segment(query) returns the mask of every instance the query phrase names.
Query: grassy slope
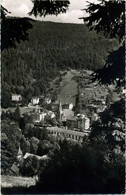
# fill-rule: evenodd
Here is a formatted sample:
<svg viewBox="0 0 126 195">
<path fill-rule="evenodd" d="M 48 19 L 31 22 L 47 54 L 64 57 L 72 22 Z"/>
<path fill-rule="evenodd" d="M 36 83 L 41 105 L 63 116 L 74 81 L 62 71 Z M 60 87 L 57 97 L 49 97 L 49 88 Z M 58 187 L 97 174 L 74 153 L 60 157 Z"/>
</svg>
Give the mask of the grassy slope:
<svg viewBox="0 0 126 195">
<path fill-rule="evenodd" d="M 62 81 L 60 85 L 61 89 L 61 93 L 58 95 L 58 99 L 60 99 L 62 103 L 68 103 L 66 102 L 70 103 L 70 102 L 74 104 L 75 104 L 75 97 L 77 94 L 77 87 L 78 85 L 76 81 L 72 79 L 76 73 L 77 74 L 79 73 L 76 71 L 70 70 L 72 71 L 68 71 L 66 75 L 62 78 Z"/>
<path fill-rule="evenodd" d="M 36 183 L 34 178 L 30 177 L 13 176 L 1 176 L 1 186 L 2 188 L 11 187 L 16 187 L 20 186 L 25 187 L 35 185 L 35 183 Z"/>
<path fill-rule="evenodd" d="M 104 96 L 103 100 L 104 99 L 105 100 L 109 92 L 109 88 L 111 88 L 111 86 L 108 87 L 104 85 L 98 83 L 98 81 L 94 82 L 92 82 L 92 78 L 91 74 L 94 72 L 86 70 L 85 69 L 85 73 L 83 73 L 83 76 L 87 78 L 87 79 L 82 78 L 81 80 L 80 77 L 81 75 L 82 77 L 82 71 L 72 70 L 66 72 L 68 73 L 62 77 L 62 81 L 59 83 L 58 84 L 57 88 L 60 88 L 60 92 L 58 95 L 58 102 L 60 99 L 62 104 L 67 103 L 71 103 L 75 104 L 75 100 L 76 96 L 78 93 L 78 83 L 77 78 L 79 78 L 80 88 L 80 92 L 81 98 L 84 102 L 88 100 L 101 100 L 102 96 Z M 115 99 L 114 101 L 116 101 L 120 99 L 119 96 L 120 96 L 117 92 L 113 92 Z M 86 88 L 86 86 L 89 86 L 89 88 Z M 74 79 L 76 76 L 76 80 Z M 87 84 L 84 83 L 87 82 Z M 112 86 L 112 87 L 116 88 L 113 86 Z M 53 85 L 52 86 L 53 88 Z"/>
</svg>

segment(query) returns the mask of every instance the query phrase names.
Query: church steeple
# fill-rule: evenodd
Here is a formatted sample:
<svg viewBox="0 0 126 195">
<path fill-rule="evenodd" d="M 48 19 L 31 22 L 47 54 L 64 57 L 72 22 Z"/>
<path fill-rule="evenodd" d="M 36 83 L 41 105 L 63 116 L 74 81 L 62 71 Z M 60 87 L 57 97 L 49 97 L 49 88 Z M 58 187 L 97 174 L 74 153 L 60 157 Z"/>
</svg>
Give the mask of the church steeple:
<svg viewBox="0 0 126 195">
<path fill-rule="evenodd" d="M 20 160 L 22 159 L 23 155 L 23 154 L 21 150 L 20 145 L 18 151 L 17 155 L 17 159 Z"/>
</svg>

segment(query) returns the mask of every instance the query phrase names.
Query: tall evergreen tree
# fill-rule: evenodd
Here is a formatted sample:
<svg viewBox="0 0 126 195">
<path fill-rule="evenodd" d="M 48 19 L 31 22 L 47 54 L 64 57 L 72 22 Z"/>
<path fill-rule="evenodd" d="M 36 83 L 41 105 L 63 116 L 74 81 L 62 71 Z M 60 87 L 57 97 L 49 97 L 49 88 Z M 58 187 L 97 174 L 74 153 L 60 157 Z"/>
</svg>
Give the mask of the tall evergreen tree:
<svg viewBox="0 0 126 195">
<path fill-rule="evenodd" d="M 20 110 L 19 106 L 17 106 L 14 113 L 14 120 L 19 122 L 21 116 L 20 111 Z"/>
</svg>

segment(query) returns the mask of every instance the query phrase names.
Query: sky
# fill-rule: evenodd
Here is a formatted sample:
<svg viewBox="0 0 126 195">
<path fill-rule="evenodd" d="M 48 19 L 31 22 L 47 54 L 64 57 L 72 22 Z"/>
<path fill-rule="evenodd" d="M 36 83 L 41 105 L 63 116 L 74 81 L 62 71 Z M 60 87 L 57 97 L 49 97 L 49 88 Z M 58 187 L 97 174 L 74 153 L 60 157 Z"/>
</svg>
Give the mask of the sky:
<svg viewBox="0 0 126 195">
<path fill-rule="evenodd" d="M 78 18 L 86 16 L 86 12 L 81 10 L 82 9 L 86 8 L 87 3 L 86 0 L 70 0 L 70 4 L 69 9 L 66 13 L 62 14 L 60 14 L 57 16 L 52 15 L 52 16 L 49 15 L 44 18 L 45 17 L 38 17 L 36 18 L 37 20 L 46 21 L 60 22 L 65 23 L 83 23 L 83 20 L 82 20 Z M 33 6 L 32 1 L 30 0 L 1 0 L 1 2 L 4 7 L 10 11 L 12 16 L 27 17 L 29 17 L 28 13 L 30 12 Z M 97 3 L 98 0 L 88 0 L 91 2 Z M 32 16 L 33 19 L 36 19 L 34 18 L 36 17 Z"/>
</svg>

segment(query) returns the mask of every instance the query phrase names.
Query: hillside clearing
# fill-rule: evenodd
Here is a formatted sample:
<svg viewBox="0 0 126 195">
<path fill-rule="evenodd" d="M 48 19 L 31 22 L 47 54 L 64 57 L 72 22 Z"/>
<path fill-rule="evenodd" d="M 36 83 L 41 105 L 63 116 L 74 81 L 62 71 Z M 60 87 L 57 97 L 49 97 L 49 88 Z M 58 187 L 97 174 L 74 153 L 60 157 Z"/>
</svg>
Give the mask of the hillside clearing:
<svg viewBox="0 0 126 195">
<path fill-rule="evenodd" d="M 35 179 L 31 177 L 27 177 L 15 176 L 1 176 L 1 187 L 5 188 L 8 187 L 19 187 L 17 186 L 21 187 L 19 186 L 26 187 L 27 187 L 35 185 L 36 183 Z"/>
</svg>

